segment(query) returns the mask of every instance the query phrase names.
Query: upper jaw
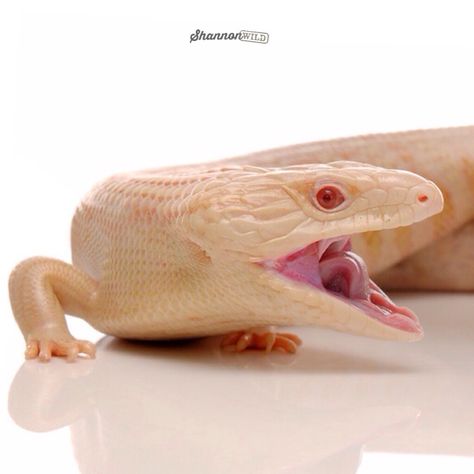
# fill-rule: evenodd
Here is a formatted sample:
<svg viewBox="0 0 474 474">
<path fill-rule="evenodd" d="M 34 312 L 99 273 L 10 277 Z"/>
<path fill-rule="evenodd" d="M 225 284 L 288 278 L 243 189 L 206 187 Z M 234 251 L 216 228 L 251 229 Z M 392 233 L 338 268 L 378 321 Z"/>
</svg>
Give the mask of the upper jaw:
<svg viewBox="0 0 474 474">
<path fill-rule="evenodd" d="M 366 264 L 361 257 L 351 251 L 351 243 L 349 235 L 326 239 L 322 239 L 291 253 L 275 259 L 265 259 L 258 263 L 264 267 L 300 284 L 308 285 L 359 310 L 367 317 L 377 321 L 381 324 L 402 331 L 416 334 L 418 338 L 422 336 L 423 330 L 417 316 L 409 309 L 395 304 L 369 277 Z"/>
<path fill-rule="evenodd" d="M 313 206 L 301 197 L 299 204 L 302 210 L 302 214 L 295 212 L 287 216 L 270 227 L 276 229 L 277 234 L 270 237 L 265 233 L 268 229 L 263 230 L 266 239 L 251 247 L 250 261 L 256 263 L 271 260 L 278 261 L 282 255 L 288 255 L 288 248 L 299 249 L 309 247 L 315 243 L 313 236 L 317 235 L 321 244 L 325 242 L 330 244 L 339 240 L 348 234 L 394 229 L 403 226 L 408 226 L 430 217 L 442 211 L 443 207 L 443 195 L 437 186 L 431 182 L 418 177 L 421 182 L 407 190 L 404 189 L 402 195 L 398 195 L 393 188 L 386 192 L 385 200 L 367 210 L 367 203 L 380 200 L 379 194 L 372 194 L 381 190 L 379 189 L 368 191 L 359 197 L 352 205 L 337 213 L 337 217 L 328 215 L 320 216 Z"/>
</svg>

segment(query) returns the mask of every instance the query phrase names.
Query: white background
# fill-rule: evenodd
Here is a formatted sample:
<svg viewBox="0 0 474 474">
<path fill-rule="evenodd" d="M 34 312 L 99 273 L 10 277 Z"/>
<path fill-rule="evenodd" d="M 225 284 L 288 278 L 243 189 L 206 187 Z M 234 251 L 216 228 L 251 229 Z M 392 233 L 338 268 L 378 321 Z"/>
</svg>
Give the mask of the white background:
<svg viewBox="0 0 474 474">
<path fill-rule="evenodd" d="M 0 3 L 0 266 L 1 310 L 0 427 L 12 448 L 1 455 L 10 472 L 20 472 L 31 466 L 37 472 L 63 472 L 75 465 L 66 429 L 39 436 L 16 427 L 6 412 L 8 386 L 22 362 L 23 341 L 11 315 L 7 293 L 7 275 L 15 263 L 31 255 L 46 255 L 69 260 L 69 223 L 77 203 L 94 182 L 114 172 L 225 157 L 275 146 L 353 134 L 472 124 L 474 103 L 474 36 L 472 2 L 372 1 L 291 2 L 171 2 L 159 5 L 153 1 L 29 1 Z M 238 41 L 189 41 L 190 35 L 198 28 L 207 32 L 262 31 L 270 34 L 269 44 L 255 44 Z M 373 456 L 359 472 L 415 472 L 419 458 L 393 454 L 391 458 Z M 70 324 L 75 336 L 96 340 L 100 335 L 79 320 Z M 57 452 L 50 466 L 33 463 L 47 444 L 56 446 Z M 445 472 L 457 464 L 443 464 L 434 458 L 430 472 Z"/>
</svg>

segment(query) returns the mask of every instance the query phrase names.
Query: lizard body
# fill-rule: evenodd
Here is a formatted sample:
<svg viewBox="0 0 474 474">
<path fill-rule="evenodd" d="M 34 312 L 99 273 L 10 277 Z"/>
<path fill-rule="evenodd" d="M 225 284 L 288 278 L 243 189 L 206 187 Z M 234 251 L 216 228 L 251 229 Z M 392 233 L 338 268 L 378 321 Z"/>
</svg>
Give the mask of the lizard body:
<svg viewBox="0 0 474 474">
<path fill-rule="evenodd" d="M 228 334 L 223 343 L 238 351 L 250 347 L 294 351 L 299 339 L 295 336 L 254 329 L 270 325 L 319 325 L 363 335 L 396 340 L 418 340 L 423 333 L 415 314 L 393 303 L 369 277 L 369 273 L 388 287 L 463 289 L 460 279 L 449 279 L 444 287 L 434 260 L 420 258 L 424 251 L 442 257 L 449 251 L 450 236 L 459 236 L 459 248 L 466 252 L 474 211 L 472 206 L 474 174 L 474 126 L 360 137 L 298 145 L 216 162 L 114 175 L 95 186 L 85 197 L 74 215 L 71 235 L 72 265 L 47 257 L 34 257 L 21 262 L 12 272 L 9 285 L 12 310 L 27 342 L 26 357 L 47 360 L 53 355 L 64 355 L 73 360 L 79 352 L 94 355 L 92 343 L 75 340 L 66 327 L 64 313 L 80 316 L 98 330 L 115 336 L 142 339 L 163 339 Z"/>
</svg>

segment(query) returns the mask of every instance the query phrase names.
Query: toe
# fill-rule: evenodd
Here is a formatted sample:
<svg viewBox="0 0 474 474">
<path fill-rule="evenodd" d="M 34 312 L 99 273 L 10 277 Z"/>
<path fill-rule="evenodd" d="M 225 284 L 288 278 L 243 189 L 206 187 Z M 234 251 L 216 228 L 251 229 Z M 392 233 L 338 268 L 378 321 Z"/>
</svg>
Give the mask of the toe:
<svg viewBox="0 0 474 474">
<path fill-rule="evenodd" d="M 68 345 L 65 352 L 66 357 L 68 362 L 70 362 L 74 361 L 77 357 L 79 353 L 79 349 L 78 344 L 74 343 L 69 345 Z"/>
<path fill-rule="evenodd" d="M 282 350 L 289 353 L 295 353 L 297 349 L 297 344 L 292 340 L 288 338 L 280 336 L 275 343 L 274 347 L 277 349 Z"/>
<path fill-rule="evenodd" d="M 273 348 L 277 338 L 277 336 L 275 333 L 271 332 L 270 332 L 266 335 L 265 348 L 266 352 L 271 352 Z"/>
<path fill-rule="evenodd" d="M 251 334 L 253 333 L 246 333 L 241 336 L 237 342 L 236 346 L 236 350 L 237 352 L 241 352 L 243 351 L 251 344 L 253 335 Z"/>
<path fill-rule="evenodd" d="M 28 359 L 33 359 L 37 357 L 39 352 L 39 344 L 37 340 L 30 340 L 32 341 L 28 341 L 25 351 L 25 358 Z"/>
<path fill-rule="evenodd" d="M 38 357 L 40 361 L 45 362 L 49 361 L 51 359 L 52 353 L 52 343 L 48 341 L 40 341 L 39 345 L 39 349 L 40 348 Z"/>
<path fill-rule="evenodd" d="M 222 347 L 234 346 L 240 338 L 244 333 L 243 331 L 239 331 L 237 332 L 231 333 L 223 337 L 221 344 Z"/>
<path fill-rule="evenodd" d="M 302 343 L 302 341 L 300 337 L 295 334 L 289 333 L 280 333 L 280 335 L 292 341 L 297 345 L 301 345 Z"/>
<path fill-rule="evenodd" d="M 84 354 L 85 354 L 91 358 L 95 358 L 96 352 L 95 344 L 92 343 L 88 341 L 83 340 L 79 340 L 78 343 L 79 348 L 78 352 Z"/>
</svg>

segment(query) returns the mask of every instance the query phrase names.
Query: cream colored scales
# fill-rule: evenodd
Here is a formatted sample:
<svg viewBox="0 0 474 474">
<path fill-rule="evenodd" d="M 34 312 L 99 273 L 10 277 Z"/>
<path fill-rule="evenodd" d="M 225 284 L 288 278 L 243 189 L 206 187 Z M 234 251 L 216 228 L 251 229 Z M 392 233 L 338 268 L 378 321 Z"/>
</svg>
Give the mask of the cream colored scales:
<svg viewBox="0 0 474 474">
<path fill-rule="evenodd" d="M 393 303 L 368 275 L 383 287 L 470 290 L 474 285 L 474 266 L 470 260 L 474 226 L 474 126 L 361 137 L 312 143 L 277 149 L 213 163 L 116 175 L 97 185 L 84 199 L 75 214 L 72 227 L 73 265 L 46 257 L 34 257 L 20 263 L 11 273 L 10 296 L 14 314 L 27 342 L 26 357 L 46 360 L 57 354 L 73 359 L 80 353 L 94 355 L 94 344 L 75 340 L 67 329 L 64 313 L 79 316 L 100 331 L 125 338 L 162 339 L 222 334 L 224 347 L 231 350 L 257 349 L 294 351 L 300 340 L 291 334 L 274 332 L 268 326 L 319 325 L 357 334 L 397 340 L 416 340 L 422 336 L 421 327 L 414 313 Z"/>
</svg>

